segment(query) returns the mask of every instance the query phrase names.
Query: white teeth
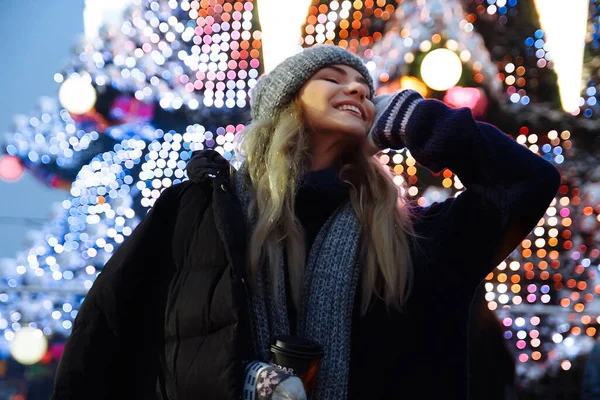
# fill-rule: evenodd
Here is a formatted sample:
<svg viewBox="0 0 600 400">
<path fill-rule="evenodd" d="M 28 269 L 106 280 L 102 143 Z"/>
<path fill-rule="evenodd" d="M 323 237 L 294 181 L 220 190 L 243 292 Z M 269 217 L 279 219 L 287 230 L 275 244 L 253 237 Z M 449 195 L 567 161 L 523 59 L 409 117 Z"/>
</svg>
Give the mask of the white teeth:
<svg viewBox="0 0 600 400">
<path fill-rule="evenodd" d="M 342 105 L 336 108 L 339 110 L 347 110 L 352 111 L 362 116 L 362 114 L 359 108 L 355 106 L 351 105 Z"/>
</svg>

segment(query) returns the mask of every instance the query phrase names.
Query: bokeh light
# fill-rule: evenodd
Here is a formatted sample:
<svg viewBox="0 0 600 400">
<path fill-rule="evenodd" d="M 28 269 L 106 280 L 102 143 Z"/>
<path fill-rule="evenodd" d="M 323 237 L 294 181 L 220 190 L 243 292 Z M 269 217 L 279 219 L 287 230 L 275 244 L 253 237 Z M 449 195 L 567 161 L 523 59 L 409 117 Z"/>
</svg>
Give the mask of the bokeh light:
<svg viewBox="0 0 600 400">
<path fill-rule="evenodd" d="M 425 83 L 431 88 L 438 91 L 445 91 L 456 85 L 460 79 L 462 74 L 462 64 L 458 56 L 453 52 L 447 49 L 440 48 L 432 51 L 427 54 L 423 60 L 421 66 L 421 75 Z"/>
</svg>

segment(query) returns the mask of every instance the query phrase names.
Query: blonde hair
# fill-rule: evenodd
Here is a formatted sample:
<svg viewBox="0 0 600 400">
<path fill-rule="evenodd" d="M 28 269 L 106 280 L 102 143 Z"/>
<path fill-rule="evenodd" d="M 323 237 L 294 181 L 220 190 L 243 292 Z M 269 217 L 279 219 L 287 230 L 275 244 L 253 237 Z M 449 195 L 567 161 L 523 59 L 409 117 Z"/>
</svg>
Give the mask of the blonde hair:
<svg viewBox="0 0 600 400">
<path fill-rule="evenodd" d="M 256 223 L 249 242 L 248 275 L 253 288 L 260 267 L 266 260 L 271 274 L 274 291 L 273 296 L 277 295 L 277 278 L 279 263 L 285 249 L 292 298 L 297 309 L 300 305 L 301 287 L 305 264 L 305 242 L 302 226 L 295 214 L 295 199 L 300 177 L 310 169 L 311 135 L 305 131 L 302 111 L 298 102 L 294 101 L 271 118 L 252 122 L 240 134 L 236 141 L 237 155 L 244 159 L 253 189 L 248 211 Z M 358 149 L 343 156 L 340 171 L 340 179 L 350 185 L 350 198 L 352 206 L 363 229 L 361 252 L 362 262 L 361 316 L 366 313 L 373 299 L 381 298 L 389 308 L 401 310 L 410 293 L 413 276 L 412 262 L 408 242 L 415 237 L 410 209 L 402 197 L 389 169 L 373 157 L 367 155 Z"/>
</svg>

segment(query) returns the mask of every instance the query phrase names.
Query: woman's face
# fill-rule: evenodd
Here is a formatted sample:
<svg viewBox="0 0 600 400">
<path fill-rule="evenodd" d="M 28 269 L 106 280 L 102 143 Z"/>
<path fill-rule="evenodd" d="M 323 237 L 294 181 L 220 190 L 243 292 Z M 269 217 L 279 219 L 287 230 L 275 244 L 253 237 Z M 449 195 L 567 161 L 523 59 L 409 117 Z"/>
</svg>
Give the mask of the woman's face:
<svg viewBox="0 0 600 400">
<path fill-rule="evenodd" d="M 360 73 L 351 67 L 344 65 L 333 65 L 320 70 L 306 82 L 300 92 L 299 99 L 303 112 L 306 127 L 313 135 L 313 140 L 317 142 L 321 140 L 334 141 L 342 145 L 353 144 L 364 140 L 373 124 L 375 115 L 375 107 L 370 98 L 370 92 L 368 84 Z"/>
</svg>

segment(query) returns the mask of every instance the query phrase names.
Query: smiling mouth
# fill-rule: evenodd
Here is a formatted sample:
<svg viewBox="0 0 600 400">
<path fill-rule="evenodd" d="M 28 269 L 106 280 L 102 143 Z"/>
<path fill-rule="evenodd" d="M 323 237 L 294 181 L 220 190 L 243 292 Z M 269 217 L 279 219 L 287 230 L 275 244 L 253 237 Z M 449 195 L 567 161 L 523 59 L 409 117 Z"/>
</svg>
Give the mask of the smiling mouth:
<svg viewBox="0 0 600 400">
<path fill-rule="evenodd" d="M 343 105 L 336 108 L 338 111 L 342 111 L 347 112 L 354 116 L 358 118 L 363 119 L 362 114 L 359 108 L 355 106 L 349 105 Z"/>
</svg>

